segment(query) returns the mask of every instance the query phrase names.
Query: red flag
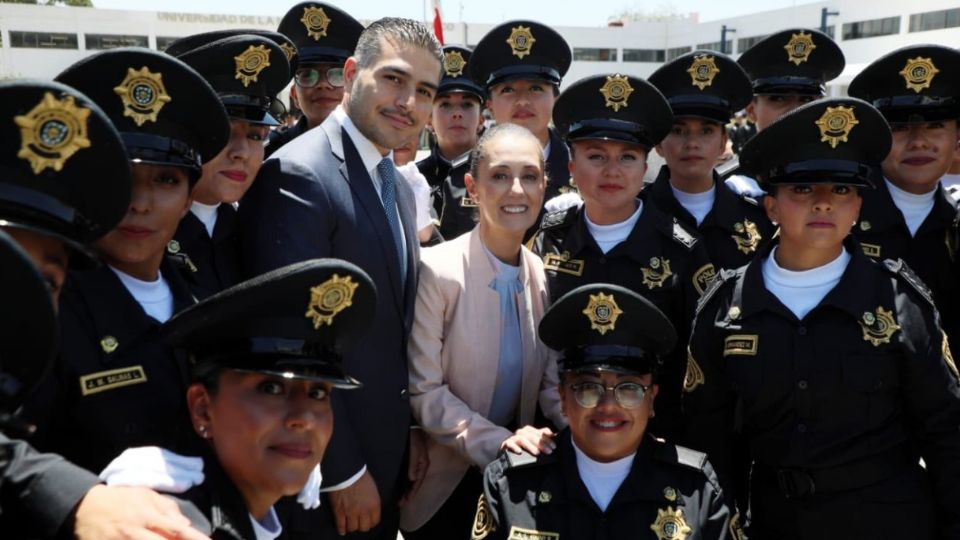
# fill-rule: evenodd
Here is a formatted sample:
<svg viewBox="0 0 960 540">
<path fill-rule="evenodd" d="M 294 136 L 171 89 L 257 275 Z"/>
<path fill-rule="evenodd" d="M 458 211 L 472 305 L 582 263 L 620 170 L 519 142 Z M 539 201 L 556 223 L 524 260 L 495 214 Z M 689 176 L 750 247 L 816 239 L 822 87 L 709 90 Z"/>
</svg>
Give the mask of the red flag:
<svg viewBox="0 0 960 540">
<path fill-rule="evenodd" d="M 440 0 L 433 0 L 433 23 L 434 33 L 441 45 L 444 45 L 443 27 L 441 15 Z"/>
</svg>

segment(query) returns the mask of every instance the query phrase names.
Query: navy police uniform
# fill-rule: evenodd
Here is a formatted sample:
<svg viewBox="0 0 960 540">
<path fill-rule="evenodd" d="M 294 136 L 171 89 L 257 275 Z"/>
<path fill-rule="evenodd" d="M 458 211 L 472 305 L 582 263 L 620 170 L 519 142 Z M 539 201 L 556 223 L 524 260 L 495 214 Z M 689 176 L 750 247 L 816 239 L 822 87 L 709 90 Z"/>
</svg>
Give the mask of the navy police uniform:
<svg viewBox="0 0 960 540">
<path fill-rule="evenodd" d="M 291 7 L 281 20 L 277 31 L 293 43 L 293 49 L 284 49 L 292 54 L 288 55 L 292 74 L 300 67 L 308 67 L 312 64 L 321 63 L 337 63 L 342 65 L 346 59 L 352 56 L 364 27 L 361 23 L 344 11 L 330 4 L 319 2 L 304 2 Z M 271 133 L 266 144 L 265 157 L 269 157 L 280 148 L 311 128 L 307 116 L 303 116 L 292 126 L 276 130 Z"/>
<path fill-rule="evenodd" d="M 256 125 L 275 126 L 280 123 L 270 114 L 276 100 L 275 96 L 289 83 L 291 77 L 286 52 L 282 45 L 286 39 L 280 34 L 266 32 L 256 35 L 240 30 L 212 32 L 185 37 L 172 43 L 166 51 L 195 69 L 206 79 L 218 94 L 232 120 Z M 239 282 L 241 278 L 239 244 L 236 234 L 236 209 L 232 204 L 222 203 L 217 206 L 217 215 L 212 234 L 208 233 L 205 226 L 193 212 L 188 213 L 181 221 L 173 241 L 167 246 L 170 253 L 183 259 L 188 265 L 191 289 L 198 298 L 204 298 Z"/>
<path fill-rule="evenodd" d="M 740 538 L 740 527 L 705 455 L 640 433 L 639 445 L 629 470 L 604 511 L 594 500 L 581 477 L 571 431 L 583 428 L 572 426 L 559 433 L 553 454 L 536 456 L 506 452 L 485 468 L 484 492 L 478 504 L 472 535 L 473 540 L 526 538 L 621 539 L 671 539 L 706 540 Z M 549 347 L 563 351 L 560 369 L 565 372 L 610 371 L 631 375 L 654 374 L 654 384 L 659 356 L 675 348 L 676 334 L 667 318 L 650 303 L 622 287 L 598 284 L 578 288 L 554 303 L 540 324 L 540 337 Z"/>
<path fill-rule="evenodd" d="M 176 447 L 185 418 L 186 363 L 159 339 L 159 323 L 148 316 L 109 267 L 70 273 L 61 301 L 61 356 L 39 390 L 25 405 L 25 415 L 38 423 L 37 446 L 60 453 L 80 465 L 97 472 L 126 447 L 149 445 Z M 195 70 L 169 55 L 142 49 L 125 48 L 101 52 L 81 60 L 58 75 L 57 80 L 78 87 L 102 108 L 120 133 L 130 158 L 137 163 L 179 167 L 188 170 L 192 184 L 199 179 L 202 163 L 218 154 L 228 139 L 229 125 L 226 113 L 215 92 Z M 179 261 L 164 260 L 160 271 L 173 293 L 175 310 L 196 302 L 178 269 Z"/>
<path fill-rule="evenodd" d="M 654 183 L 643 191 L 643 196 L 688 227 L 695 230 L 704 242 L 711 262 L 717 268 L 736 268 L 749 262 L 758 248 L 772 237 L 774 229 L 764 210 L 755 199 L 736 193 L 726 185 L 715 171 L 713 185 L 715 196 L 713 206 L 699 225 L 693 215 L 679 203 L 673 192 L 668 165 L 664 165 Z M 716 123 L 721 129 L 734 114 L 749 103 L 751 92 L 750 80 L 742 68 L 725 54 L 709 51 L 695 51 L 679 57 L 661 67 L 650 76 L 649 81 L 662 92 L 669 102 L 675 118 L 692 117 Z"/>
<path fill-rule="evenodd" d="M 750 537 L 786 539 L 897 538 L 953 538 L 960 534 L 960 431 L 960 389 L 957 371 L 928 290 L 901 260 L 875 262 L 865 256 L 853 236 L 848 236 L 843 248 L 852 256 L 837 285 L 800 321 L 765 286 L 761 266 L 778 242 L 768 245 L 750 264 L 735 271 L 724 271 L 701 301 L 691 339 L 684 403 L 692 446 L 709 453 L 726 487 L 738 490 L 739 501 L 749 485 Z M 834 183 L 868 188 L 879 179 L 879 164 L 890 148 L 890 134 L 882 115 L 868 104 L 857 99 L 830 99 L 805 105 L 781 119 L 747 143 L 742 156 L 744 166 L 758 173 L 764 185 Z M 748 447 L 753 464 L 749 477 L 731 453 L 740 440 Z"/>
<path fill-rule="evenodd" d="M 939 184 L 933 196 L 933 207 L 915 233 L 911 235 L 903 216 L 894 202 L 885 181 L 878 183 L 878 189 L 864 194 L 860 220 L 854 232 L 867 255 L 876 259 L 904 259 L 930 290 L 951 341 L 960 340 L 960 280 L 957 273 L 959 239 L 957 203 Z M 879 59 L 865 68 L 851 83 L 849 93 L 870 102 L 877 107 L 892 126 L 960 119 L 960 51 L 938 45 L 916 45 L 897 50 Z"/>
<path fill-rule="evenodd" d="M 654 202 L 646 201 L 643 206 L 639 219 L 625 240 L 604 254 L 588 230 L 584 207 L 576 207 L 546 215 L 533 242 L 533 251 L 543 257 L 551 297 L 557 298 L 582 285 L 592 283 L 613 283 L 627 288 L 652 301 L 670 320 L 682 336 L 687 335 L 697 300 L 707 287 L 715 272 L 703 245 L 696 233 L 662 210 Z M 572 85 L 560 97 L 554 111 L 554 122 L 568 140 L 605 139 L 637 144 L 648 151 L 665 136 L 672 125 L 672 115 L 668 104 L 658 90 L 645 81 L 633 77 L 615 75 L 586 78 Z M 661 373 L 662 380 L 658 411 L 652 430 L 659 435 L 668 435 L 679 426 L 679 398 L 685 355 L 681 346 L 669 355 Z M 622 105 L 615 108 L 606 106 L 607 102 Z"/>
</svg>

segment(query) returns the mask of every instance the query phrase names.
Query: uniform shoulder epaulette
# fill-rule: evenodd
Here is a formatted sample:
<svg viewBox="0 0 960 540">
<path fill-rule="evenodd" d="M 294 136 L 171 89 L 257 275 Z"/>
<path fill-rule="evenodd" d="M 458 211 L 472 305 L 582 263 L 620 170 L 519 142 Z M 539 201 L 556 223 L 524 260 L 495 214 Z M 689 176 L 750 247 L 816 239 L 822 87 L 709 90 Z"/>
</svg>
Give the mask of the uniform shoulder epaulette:
<svg viewBox="0 0 960 540">
<path fill-rule="evenodd" d="M 503 471 L 516 470 L 524 469 L 547 464 L 554 461 L 551 455 L 543 454 L 536 456 L 526 452 L 519 454 L 509 451 L 503 451 L 500 455 L 499 460 Z"/>
<path fill-rule="evenodd" d="M 881 266 L 891 273 L 900 277 L 910 285 L 926 300 L 932 305 L 935 306 L 930 290 L 905 262 L 901 259 L 894 260 L 892 259 L 885 259 Z"/>
<path fill-rule="evenodd" d="M 716 168 L 717 173 L 723 180 L 731 176 L 738 171 L 740 166 L 738 157 L 734 155 L 734 157 L 720 164 Z"/>
<path fill-rule="evenodd" d="M 572 207 L 566 209 L 548 213 L 543 216 L 541 223 L 540 230 L 545 230 L 568 227 L 576 221 L 577 213 L 580 207 Z"/>
<path fill-rule="evenodd" d="M 660 461 L 672 464 L 676 464 L 700 471 L 703 471 L 707 463 L 707 454 L 684 447 L 669 443 L 657 441 L 657 445 L 654 453 L 656 458 Z"/>
<path fill-rule="evenodd" d="M 695 233 L 687 229 L 686 226 L 680 223 L 678 219 L 673 218 L 672 237 L 677 243 L 679 243 L 688 249 L 690 249 L 698 242 L 698 238 Z"/>
<path fill-rule="evenodd" d="M 755 198 L 749 195 L 745 194 L 739 194 L 738 197 L 743 201 L 753 206 L 760 207 L 759 201 Z"/>
<path fill-rule="evenodd" d="M 722 269 L 717 273 L 707 288 L 698 300 L 696 310 L 698 314 L 723 285 L 725 282 L 733 280 L 743 269 L 736 270 L 728 269 Z"/>
</svg>

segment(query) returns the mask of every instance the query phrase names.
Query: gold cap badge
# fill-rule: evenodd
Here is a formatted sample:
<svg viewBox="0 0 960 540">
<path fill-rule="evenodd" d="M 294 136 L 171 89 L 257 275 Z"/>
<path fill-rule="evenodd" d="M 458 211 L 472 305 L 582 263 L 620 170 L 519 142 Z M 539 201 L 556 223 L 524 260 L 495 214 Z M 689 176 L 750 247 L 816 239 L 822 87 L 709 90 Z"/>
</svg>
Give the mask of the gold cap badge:
<svg viewBox="0 0 960 540">
<path fill-rule="evenodd" d="M 591 321 L 591 330 L 596 330 L 603 336 L 607 331 L 614 330 L 617 319 L 623 312 L 619 307 L 616 302 L 613 295 L 606 295 L 602 292 L 595 295 L 590 294 L 588 306 L 582 312 Z"/>
<path fill-rule="evenodd" d="M 327 35 L 327 31 L 331 20 L 327 15 L 322 8 L 314 6 L 304 7 L 304 12 L 303 16 L 300 20 L 304 25 L 307 31 L 308 35 L 318 41 Z"/>
<path fill-rule="evenodd" d="M 634 89 L 630 84 L 628 79 L 624 76 L 617 74 L 615 75 L 606 77 L 606 82 L 600 90 L 600 93 L 604 96 L 606 107 L 613 108 L 616 113 L 621 107 L 625 109 L 628 105 L 628 99 Z"/>
<path fill-rule="evenodd" d="M 862 328 L 864 340 L 868 341 L 875 346 L 890 342 L 892 335 L 901 328 L 896 322 L 891 311 L 885 310 L 879 306 L 874 313 L 869 312 L 865 312 L 859 322 Z"/>
<path fill-rule="evenodd" d="M 460 51 L 452 50 L 445 53 L 444 52 L 443 65 L 444 70 L 449 77 L 457 77 L 461 76 L 466 65 L 466 62 Z"/>
<path fill-rule="evenodd" d="M 811 34 L 802 31 L 798 34 L 792 34 L 790 41 L 784 47 L 788 56 L 788 61 L 793 63 L 798 66 L 802 63 L 807 61 L 813 50 L 817 47 L 814 43 Z"/>
<path fill-rule="evenodd" d="M 918 56 L 917 58 L 907 60 L 905 67 L 898 73 L 905 78 L 907 89 L 920 93 L 922 89 L 929 88 L 934 77 L 940 70 L 935 67 L 931 58 L 923 58 Z"/>
<path fill-rule="evenodd" d="M 683 514 L 682 508 L 678 507 L 675 511 L 670 505 L 665 509 L 658 509 L 656 521 L 650 527 L 659 540 L 683 540 L 693 531 L 686 523 Z"/>
<path fill-rule="evenodd" d="M 111 335 L 108 335 L 103 337 L 100 341 L 100 345 L 102 349 L 105 353 L 110 354 L 114 352 L 118 348 L 119 344 L 117 338 Z"/>
<path fill-rule="evenodd" d="M 270 50 L 264 45 L 260 45 L 255 47 L 251 45 L 242 53 L 234 58 L 236 65 L 235 79 L 240 79 L 244 86 L 248 87 L 251 82 L 256 82 L 259 73 L 271 65 L 269 61 Z"/>
<path fill-rule="evenodd" d="M 353 281 L 350 276 L 340 277 L 335 273 L 328 281 L 310 289 L 311 296 L 305 316 L 313 321 L 314 328 L 319 329 L 323 324 L 331 325 L 335 316 L 340 312 L 352 305 L 352 297 L 359 284 Z"/>
<path fill-rule="evenodd" d="M 292 61 L 296 55 L 297 51 L 295 47 L 288 43 L 282 43 L 280 47 L 288 61 Z"/>
<path fill-rule="evenodd" d="M 715 62 L 715 57 L 710 55 L 695 55 L 692 65 L 686 70 L 690 75 L 692 80 L 692 84 L 702 90 L 711 85 L 716 75 L 720 71 Z"/>
<path fill-rule="evenodd" d="M 848 137 L 854 126 L 859 123 L 854 114 L 854 109 L 851 107 L 837 106 L 839 107 L 828 107 L 821 117 L 815 122 L 821 133 L 821 142 L 828 142 L 832 148 L 836 148 L 840 142 L 848 142 Z"/>
<path fill-rule="evenodd" d="M 158 114 L 165 104 L 173 100 L 167 93 L 160 73 L 152 73 L 145 65 L 139 71 L 129 67 L 126 77 L 119 86 L 115 87 L 114 92 L 122 99 L 125 117 L 131 117 L 138 126 L 142 126 L 147 121 L 156 122 Z"/>
<path fill-rule="evenodd" d="M 48 167 L 59 172 L 67 160 L 79 150 L 90 147 L 91 143 L 87 136 L 87 123 L 90 113 L 89 109 L 77 106 L 73 96 L 66 96 L 62 101 L 56 98 L 48 91 L 38 104 L 26 114 L 14 117 L 14 122 L 19 126 L 21 134 L 21 146 L 17 156 L 28 161 L 34 174 L 38 174 Z"/>
<path fill-rule="evenodd" d="M 536 40 L 533 36 L 529 27 L 520 26 L 513 27 L 510 35 L 506 42 L 511 46 L 513 54 L 521 59 L 530 53 Z"/>
</svg>

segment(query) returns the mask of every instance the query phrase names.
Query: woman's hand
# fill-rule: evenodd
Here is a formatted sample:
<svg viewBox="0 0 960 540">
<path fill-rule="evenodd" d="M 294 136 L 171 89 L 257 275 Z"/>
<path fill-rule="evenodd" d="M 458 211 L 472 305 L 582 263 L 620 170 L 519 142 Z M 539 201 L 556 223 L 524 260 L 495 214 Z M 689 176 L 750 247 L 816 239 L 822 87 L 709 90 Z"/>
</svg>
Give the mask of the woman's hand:
<svg viewBox="0 0 960 540">
<path fill-rule="evenodd" d="M 514 435 L 505 440 L 501 445 L 500 450 L 505 449 L 518 454 L 526 452 L 536 456 L 541 453 L 550 454 L 556 447 L 554 440 L 555 434 L 548 428 L 535 428 L 528 425 L 517 430 Z"/>
</svg>

